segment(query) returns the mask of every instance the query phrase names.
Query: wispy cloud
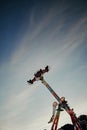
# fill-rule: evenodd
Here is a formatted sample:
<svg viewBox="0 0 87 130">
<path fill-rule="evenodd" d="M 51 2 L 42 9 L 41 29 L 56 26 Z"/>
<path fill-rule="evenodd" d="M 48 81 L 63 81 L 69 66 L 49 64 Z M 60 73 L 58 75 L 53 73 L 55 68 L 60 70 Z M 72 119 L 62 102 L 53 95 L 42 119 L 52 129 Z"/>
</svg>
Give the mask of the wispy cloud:
<svg viewBox="0 0 87 130">
<path fill-rule="evenodd" d="M 84 100 L 86 99 L 86 88 L 83 89 L 84 96 L 78 93 L 79 100 L 77 97 L 78 86 L 87 85 L 81 75 L 83 72 L 84 77 L 84 71 L 87 71 L 86 63 L 80 64 L 81 62 L 80 55 L 81 57 L 81 51 L 84 53 L 80 46 L 85 46 L 84 42 L 87 36 L 87 19 L 84 14 L 83 17 L 71 22 L 70 27 L 66 22 L 69 16 L 67 10 L 69 10 L 68 6 L 63 4 L 64 8 L 60 6 L 54 4 L 54 6 L 47 9 L 47 7 L 45 13 L 43 8 L 43 16 L 41 16 L 42 11 L 37 15 L 41 17 L 36 19 L 38 20 L 36 22 L 35 20 L 37 13 L 37 8 L 34 7 L 30 16 L 29 19 L 30 20 L 29 25 L 24 35 L 15 41 L 18 43 L 16 48 L 12 54 L 10 59 L 11 60 L 0 66 L 1 85 L 0 89 L 2 93 L 3 102 L 0 110 L 1 116 L 0 118 L 3 130 L 18 129 L 18 130 L 23 129 L 32 129 L 45 128 L 44 126 L 46 122 L 45 121 L 49 119 L 49 108 L 51 111 L 51 105 L 49 105 L 53 100 L 52 98 L 49 100 L 49 96 L 48 94 L 44 96 L 44 101 L 43 100 L 43 98 L 37 95 L 43 95 L 43 91 L 47 92 L 41 88 L 37 88 L 28 86 L 27 82 L 28 78 L 32 78 L 34 73 L 39 69 L 44 67 L 47 65 L 51 66 L 50 75 L 50 80 L 56 90 L 61 91 L 57 87 L 56 88 L 57 84 L 61 85 L 62 93 L 69 97 L 68 100 L 72 101 L 72 105 L 76 106 L 76 112 L 81 113 L 81 111 L 87 112 L 85 109 L 87 105 Z M 78 105 L 71 99 L 78 101 Z M 63 118 L 66 119 L 67 115 L 64 115 Z M 51 126 L 47 124 L 46 128 Z M 62 126 L 62 118 L 60 123 Z M 47 100 L 50 103 L 44 102 Z M 83 105 L 85 108 L 81 109 Z M 78 91 L 81 92 L 82 88 Z M 37 84 L 33 85 L 37 87 Z M 72 96 L 74 92 L 74 97 Z M 45 104 L 43 106 L 43 101 Z M 36 118 L 38 114 L 38 119 Z M 70 120 L 67 118 L 68 122 Z"/>
</svg>

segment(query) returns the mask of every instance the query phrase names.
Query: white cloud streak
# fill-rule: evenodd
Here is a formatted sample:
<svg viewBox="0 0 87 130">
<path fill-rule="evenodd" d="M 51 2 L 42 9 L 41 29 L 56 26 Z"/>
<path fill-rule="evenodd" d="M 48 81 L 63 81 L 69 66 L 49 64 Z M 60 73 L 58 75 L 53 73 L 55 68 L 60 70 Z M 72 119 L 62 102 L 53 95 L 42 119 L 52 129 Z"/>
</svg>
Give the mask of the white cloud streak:
<svg viewBox="0 0 87 130">
<path fill-rule="evenodd" d="M 46 108 L 44 108 L 35 114 L 36 115 L 41 112 L 41 116 L 38 117 L 38 120 L 37 119 L 34 115 L 34 109 L 39 109 L 38 108 L 37 103 L 37 97 L 33 97 L 33 94 L 37 95 L 37 90 L 34 88 L 24 88 L 25 85 L 27 87 L 26 83 L 25 83 L 28 78 L 32 78 L 32 73 L 46 65 L 48 65 L 52 66 L 51 74 L 51 78 L 55 81 L 55 77 L 53 78 L 52 75 L 53 75 L 57 76 L 56 71 L 58 72 L 64 70 L 66 70 L 67 64 L 68 61 L 68 67 L 69 65 L 77 63 L 75 59 L 76 58 L 78 58 L 78 56 L 71 59 L 72 55 L 75 56 L 74 52 L 77 54 L 76 50 L 82 45 L 84 45 L 84 41 L 87 35 L 87 20 L 84 16 L 81 20 L 79 20 L 75 23 L 67 30 L 66 29 L 66 33 L 62 35 L 61 30 L 65 28 L 64 24 L 66 20 L 66 17 L 61 18 L 58 22 L 58 24 L 52 19 L 59 18 L 56 16 L 63 15 L 64 17 L 63 13 L 67 8 L 66 6 L 63 11 L 61 8 L 59 12 L 57 12 L 57 8 L 56 6 L 55 11 L 52 7 L 44 17 L 36 24 L 34 22 L 35 12 L 36 10 L 32 12 L 30 21 L 31 21 L 27 31 L 21 39 L 21 40 L 16 41 L 19 43 L 15 51 L 12 55 L 10 62 L 5 64 L 5 65 L 0 68 L 1 72 L 0 75 L 3 74 L 6 80 L 6 78 L 10 79 L 11 77 L 11 81 L 4 83 L 4 79 L 2 85 L 2 86 L 6 86 L 6 83 L 8 82 L 8 89 L 10 89 L 7 93 L 8 97 L 7 98 L 1 107 L 1 111 L 4 112 L 5 110 L 5 114 L 3 113 L 1 121 L 3 118 L 2 125 L 3 123 L 2 128 L 4 130 L 12 130 L 10 129 L 17 130 L 15 129 L 22 130 L 32 129 L 35 130 L 42 129 L 42 125 L 43 127 L 45 125 L 44 121 L 48 119 L 48 114 L 50 107 Z M 71 78 L 74 77 L 73 75 L 83 72 L 84 67 L 87 71 L 87 66 L 83 64 L 83 66 L 78 66 L 78 69 L 73 71 L 73 73 L 71 69 L 69 73 L 67 72 L 65 80 L 67 79 L 67 81 L 64 81 L 65 85 L 66 86 L 70 84 L 72 88 L 71 82 Z M 79 114 L 82 111 L 87 112 L 86 109 L 87 105 L 84 100 L 80 105 L 80 100 L 76 100 L 79 102 L 78 107 L 76 106 L 76 112 L 77 110 Z M 24 120 L 20 115 L 24 113 L 23 112 L 25 113 L 27 119 Z M 29 110 L 29 115 L 26 115 L 27 111 L 28 112 L 27 108 L 32 108 L 32 110 Z M 82 106 L 86 106 L 86 107 L 81 110 Z M 68 74 L 70 74 L 70 78 L 69 80 Z M 36 107 L 34 108 L 33 107 L 34 103 Z M 20 122 L 18 126 L 17 121 Z M 76 105 L 74 102 L 73 101 L 73 105 Z M 74 78 L 74 84 L 76 83 Z M 32 115 L 31 119 L 30 120 L 30 116 Z M 60 83 L 63 80 L 61 79 Z M 77 96 L 75 95 L 74 99 Z M 71 100 L 71 97 L 68 98 Z M 66 116 L 64 116 L 65 120 Z M 21 120 L 23 121 L 19 121 L 19 119 Z M 49 127 L 48 125 L 45 127 Z M 78 96 L 80 97 L 79 93 Z M 46 99 L 45 97 L 44 102 Z M 59 124 L 62 124 L 62 120 L 61 123 Z M 55 84 L 55 82 L 52 83 Z M 63 86 L 60 87 L 63 88 Z M 41 90 L 42 92 L 42 87 Z M 79 107 L 79 112 L 78 110 Z"/>
</svg>

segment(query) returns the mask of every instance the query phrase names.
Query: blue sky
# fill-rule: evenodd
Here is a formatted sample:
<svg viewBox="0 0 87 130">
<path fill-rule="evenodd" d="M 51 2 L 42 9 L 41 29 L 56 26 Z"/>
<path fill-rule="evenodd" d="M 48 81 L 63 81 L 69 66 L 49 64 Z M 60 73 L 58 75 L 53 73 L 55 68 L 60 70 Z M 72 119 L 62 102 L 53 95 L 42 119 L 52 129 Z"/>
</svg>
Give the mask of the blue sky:
<svg viewBox="0 0 87 130">
<path fill-rule="evenodd" d="M 87 114 L 87 100 L 87 64 L 87 0 L 45 0 L 43 1 L 39 0 L 35 1 L 35 0 L 30 1 L 24 0 L 19 1 L 14 0 L 0 1 L 0 17 L 1 15 L 0 24 L 0 77 L 0 130 L 41 130 L 45 129 L 50 130 L 51 124 L 46 123 L 49 121 L 52 111 L 52 104 L 55 100 L 46 88 L 38 81 L 32 86 L 28 85 L 26 81 L 31 78 L 32 78 L 34 73 L 41 68 L 43 68 L 47 65 L 49 65 L 50 69 L 49 73 L 45 74 L 44 77 L 47 81 L 60 97 L 65 96 L 68 101 L 71 108 L 73 108 L 77 116 L 81 114 Z M 67 123 L 71 122 L 69 117 L 66 112 L 62 112 L 60 118 L 59 127 Z"/>
</svg>

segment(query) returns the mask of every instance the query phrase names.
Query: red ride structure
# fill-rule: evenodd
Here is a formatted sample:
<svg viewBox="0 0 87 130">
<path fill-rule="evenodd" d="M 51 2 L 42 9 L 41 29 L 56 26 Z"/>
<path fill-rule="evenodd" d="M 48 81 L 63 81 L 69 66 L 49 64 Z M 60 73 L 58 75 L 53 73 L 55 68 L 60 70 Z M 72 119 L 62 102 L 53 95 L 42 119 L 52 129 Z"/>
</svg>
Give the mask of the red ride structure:
<svg viewBox="0 0 87 130">
<path fill-rule="evenodd" d="M 55 117 L 54 117 L 52 125 L 51 130 L 57 130 L 59 118 L 61 109 L 62 108 L 69 114 L 73 125 L 74 125 L 75 130 L 81 130 L 80 123 L 76 115 L 77 114 L 75 114 L 73 109 L 69 109 L 71 108 L 68 106 L 66 99 L 65 101 L 65 97 L 61 97 L 61 99 L 51 87 L 45 80 L 43 76 L 45 73 L 49 71 L 49 67 L 47 66 L 43 69 L 41 69 L 35 73 L 33 79 L 28 80 L 27 82 L 30 84 L 32 84 L 36 81 L 40 80 L 51 93 L 56 99 L 58 102 L 59 103 L 57 111 Z"/>
</svg>

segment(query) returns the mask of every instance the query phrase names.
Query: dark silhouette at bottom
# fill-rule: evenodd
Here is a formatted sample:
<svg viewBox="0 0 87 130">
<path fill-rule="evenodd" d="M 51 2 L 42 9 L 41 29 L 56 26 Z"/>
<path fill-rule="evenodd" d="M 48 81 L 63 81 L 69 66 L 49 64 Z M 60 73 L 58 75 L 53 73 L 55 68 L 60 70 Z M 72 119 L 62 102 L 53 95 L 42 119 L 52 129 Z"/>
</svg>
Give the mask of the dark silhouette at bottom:
<svg viewBox="0 0 87 130">
<path fill-rule="evenodd" d="M 78 118 L 80 122 L 81 128 L 83 130 L 87 130 L 87 115 L 80 115 Z M 59 130 L 75 130 L 73 125 L 71 124 L 65 124 L 65 125 L 58 129 Z"/>
</svg>

